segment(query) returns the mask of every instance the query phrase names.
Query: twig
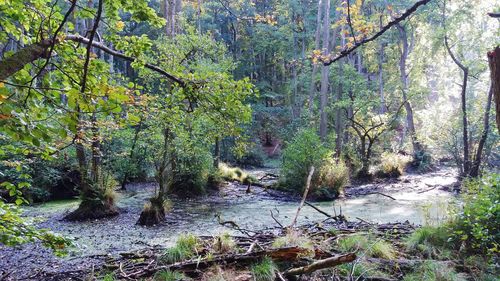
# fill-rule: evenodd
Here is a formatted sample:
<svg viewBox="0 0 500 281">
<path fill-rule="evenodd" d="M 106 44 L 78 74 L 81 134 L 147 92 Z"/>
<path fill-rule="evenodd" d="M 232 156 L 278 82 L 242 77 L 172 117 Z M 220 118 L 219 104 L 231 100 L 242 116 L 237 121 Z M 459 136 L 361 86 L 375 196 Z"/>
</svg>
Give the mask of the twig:
<svg viewBox="0 0 500 281">
<path fill-rule="evenodd" d="M 270 213 L 273 220 L 282 228 L 284 228 L 284 227 L 274 216 L 272 210 L 270 210 Z"/>
</svg>

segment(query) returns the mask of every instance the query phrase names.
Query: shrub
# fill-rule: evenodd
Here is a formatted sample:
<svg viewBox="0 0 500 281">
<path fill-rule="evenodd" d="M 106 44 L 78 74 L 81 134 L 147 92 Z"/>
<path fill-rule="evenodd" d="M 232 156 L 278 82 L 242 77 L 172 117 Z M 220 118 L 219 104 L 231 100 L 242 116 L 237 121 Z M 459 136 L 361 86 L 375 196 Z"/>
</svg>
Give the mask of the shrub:
<svg viewBox="0 0 500 281">
<path fill-rule="evenodd" d="M 254 144 L 249 150 L 244 153 L 242 157 L 236 159 L 236 162 L 238 165 L 245 166 L 261 167 L 264 165 L 264 161 L 266 157 L 266 156 L 260 145 L 256 144 Z"/>
<path fill-rule="evenodd" d="M 160 260 L 167 263 L 173 263 L 188 259 L 194 257 L 198 251 L 199 245 L 199 241 L 197 237 L 191 234 L 187 234 L 185 235 L 181 235 L 174 246 L 167 249 L 165 253 Z"/>
<path fill-rule="evenodd" d="M 344 162 L 336 159 L 328 155 L 323 161 L 320 166 L 317 173 L 315 173 L 314 179 L 312 184 L 314 188 L 312 191 L 313 196 L 317 199 L 332 199 L 336 197 L 341 193 L 342 193 L 343 189 L 349 180 L 349 171 L 347 167 Z"/>
<path fill-rule="evenodd" d="M 315 199 L 332 199 L 339 195 L 343 188 L 348 183 L 349 173 L 348 168 L 344 162 L 333 158 L 332 152 L 323 145 L 314 130 L 303 130 L 298 132 L 294 139 L 289 143 L 283 151 L 281 178 L 280 186 L 297 194 L 302 194 L 306 185 L 306 180 L 311 166 L 314 166 L 316 170 L 313 176 L 312 184 L 310 192 Z"/>
<path fill-rule="evenodd" d="M 464 183 L 465 191 L 462 197 L 463 199 L 463 207 L 460 213 L 457 214 L 451 224 L 453 231 L 451 239 L 458 244 L 465 246 L 465 249 L 471 252 L 485 254 L 498 254 L 500 251 L 500 237 L 500 174 L 490 174 L 476 180 L 469 180 Z"/>
<path fill-rule="evenodd" d="M 176 138 L 175 150 L 179 152 L 175 154 L 175 161 L 174 180 L 169 192 L 184 197 L 192 197 L 201 195 L 205 193 L 205 188 L 207 185 L 209 176 L 211 172 L 213 164 L 213 160 L 209 150 L 201 144 L 196 143 L 195 141 L 178 138 Z"/>
<path fill-rule="evenodd" d="M 381 162 L 376 171 L 376 175 L 382 177 L 397 177 L 402 176 L 406 167 L 412 160 L 410 156 L 401 155 L 396 153 L 384 152 L 381 156 Z"/>
<path fill-rule="evenodd" d="M 291 142 L 287 143 L 282 155 L 282 167 L 281 171 L 280 184 L 284 189 L 292 191 L 299 194 L 303 192 L 310 167 L 314 165 L 316 169 L 320 168 L 323 161 L 329 154 L 329 150 L 323 146 L 320 139 L 314 130 L 300 130 L 295 136 Z"/>
<path fill-rule="evenodd" d="M 260 263 L 256 264 L 251 267 L 251 271 L 255 281 L 274 281 L 275 279 L 275 275 L 278 270 L 276 266 L 272 260 L 270 258 L 266 257 Z"/>
</svg>

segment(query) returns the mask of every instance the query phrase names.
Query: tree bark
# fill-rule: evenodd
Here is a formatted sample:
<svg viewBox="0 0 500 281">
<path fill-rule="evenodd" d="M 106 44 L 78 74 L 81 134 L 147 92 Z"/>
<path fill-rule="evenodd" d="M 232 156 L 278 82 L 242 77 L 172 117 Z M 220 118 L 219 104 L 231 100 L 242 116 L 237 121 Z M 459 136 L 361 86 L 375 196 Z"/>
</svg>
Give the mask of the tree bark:
<svg viewBox="0 0 500 281">
<path fill-rule="evenodd" d="M 309 113 L 312 117 L 313 113 L 314 98 L 316 90 L 316 77 L 318 69 L 318 65 L 313 63 L 312 67 L 311 82 L 309 92 Z M 318 50 L 320 47 L 321 22 L 322 12 L 322 0 L 318 0 L 318 7 L 316 23 L 315 42 L 315 50 Z"/>
<path fill-rule="evenodd" d="M 326 108 L 328 101 L 329 79 L 329 67 L 324 65 L 323 65 L 321 69 L 321 78 L 320 101 L 320 127 L 319 131 L 321 140 L 324 141 L 326 140 L 327 132 L 327 115 Z M 324 10 L 323 33 L 323 42 L 322 46 L 324 55 L 329 55 L 330 39 L 330 0 L 325 1 Z"/>
<path fill-rule="evenodd" d="M 463 132 L 462 136 L 463 140 L 463 176 L 469 176 L 471 171 L 470 170 L 471 165 L 470 160 L 469 143 L 468 132 L 468 128 L 466 96 L 467 86 L 469 71 L 468 67 L 462 64 L 458 59 L 453 53 L 448 43 L 447 37 L 445 35 L 445 46 L 450 56 L 456 65 L 460 68 L 463 73 L 463 81 L 461 87 L 461 99 L 462 121 L 462 128 Z"/>
<path fill-rule="evenodd" d="M 496 110 L 496 118 L 497 128 L 500 132 L 500 47 L 497 46 L 494 50 L 488 53 L 489 66 L 492 84 L 492 89 L 494 97 Z"/>
<path fill-rule="evenodd" d="M 475 157 L 470 170 L 470 177 L 478 177 L 479 175 L 480 168 L 484 146 L 486 142 L 489 131 L 489 120 L 490 116 L 489 116 L 491 108 L 492 101 L 493 95 L 493 87 L 491 87 L 488 96 L 486 104 L 486 108 L 484 113 L 483 126 L 483 130 L 482 135 L 477 148 Z"/>
<path fill-rule="evenodd" d="M 402 44 L 402 50 L 399 64 L 400 72 L 400 77 L 402 84 L 402 91 L 403 101 L 406 113 L 406 121 L 407 131 L 409 132 L 411 139 L 414 157 L 421 154 L 423 151 L 422 147 L 417 138 L 415 129 L 414 120 L 413 109 L 409 101 L 408 96 L 409 83 L 408 76 L 406 69 L 407 60 L 410 50 L 408 41 L 407 32 L 403 26 L 398 23 L 396 26 L 399 32 L 400 40 Z"/>
</svg>

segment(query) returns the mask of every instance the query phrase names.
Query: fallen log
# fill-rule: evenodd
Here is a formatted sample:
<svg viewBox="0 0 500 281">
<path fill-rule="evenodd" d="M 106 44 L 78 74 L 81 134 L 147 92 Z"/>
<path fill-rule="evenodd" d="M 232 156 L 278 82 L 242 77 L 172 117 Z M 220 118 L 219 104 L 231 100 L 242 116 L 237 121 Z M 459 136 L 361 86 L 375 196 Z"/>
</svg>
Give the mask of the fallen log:
<svg viewBox="0 0 500 281">
<path fill-rule="evenodd" d="M 135 273 L 127 275 L 128 278 L 140 278 L 149 277 L 162 270 L 179 271 L 189 274 L 195 274 L 200 271 L 208 268 L 214 265 L 218 265 L 222 264 L 226 265 L 231 264 L 236 264 L 239 266 L 245 266 L 260 260 L 265 257 L 269 257 L 274 261 L 280 262 L 285 261 L 294 261 L 310 252 L 310 249 L 298 247 L 287 247 L 285 248 L 273 249 L 233 255 L 221 255 L 204 258 L 197 258 L 172 264 L 154 267 L 147 267 L 142 270 Z"/>
<path fill-rule="evenodd" d="M 286 276 L 298 275 L 310 273 L 315 271 L 332 267 L 342 264 L 351 262 L 356 259 L 356 253 L 347 253 L 349 254 L 340 255 L 332 257 L 317 261 L 305 266 L 290 269 L 284 272 L 283 275 Z"/>
</svg>

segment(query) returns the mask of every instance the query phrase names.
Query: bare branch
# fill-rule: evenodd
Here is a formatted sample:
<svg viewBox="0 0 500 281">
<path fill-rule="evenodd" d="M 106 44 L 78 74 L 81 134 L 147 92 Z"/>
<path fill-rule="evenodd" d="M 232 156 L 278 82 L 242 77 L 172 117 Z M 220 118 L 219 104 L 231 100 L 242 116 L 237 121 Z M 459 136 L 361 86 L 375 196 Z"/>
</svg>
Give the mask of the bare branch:
<svg viewBox="0 0 500 281">
<path fill-rule="evenodd" d="M 328 60 L 322 63 L 327 66 L 335 62 L 348 55 L 361 46 L 365 44 L 374 40 L 382 35 L 388 30 L 395 25 L 399 23 L 407 18 L 417 10 L 420 6 L 424 5 L 433 0 L 421 0 L 416 2 L 413 6 L 408 9 L 400 16 L 395 18 L 386 25 L 379 31 L 374 35 L 359 42 L 352 47 L 347 49 L 340 52 L 340 54 Z"/>
</svg>

